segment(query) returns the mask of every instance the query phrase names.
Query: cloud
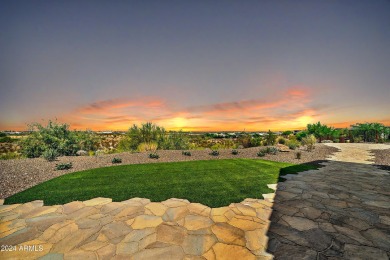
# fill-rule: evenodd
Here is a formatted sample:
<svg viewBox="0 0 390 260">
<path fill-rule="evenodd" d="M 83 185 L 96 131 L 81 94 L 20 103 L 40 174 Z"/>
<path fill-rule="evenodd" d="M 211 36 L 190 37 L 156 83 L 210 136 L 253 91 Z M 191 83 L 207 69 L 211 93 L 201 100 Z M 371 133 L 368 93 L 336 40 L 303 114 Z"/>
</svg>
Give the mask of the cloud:
<svg viewBox="0 0 390 260">
<path fill-rule="evenodd" d="M 71 122 L 75 122 L 78 127 L 83 126 L 96 129 L 118 129 L 125 130 L 133 124 L 137 124 L 148 121 L 160 124 L 168 129 L 176 129 L 181 128 L 189 130 L 238 130 L 246 128 L 255 130 L 273 128 L 272 126 L 279 127 L 299 127 L 305 122 L 310 120 L 318 116 L 323 107 L 312 105 L 311 100 L 312 92 L 307 88 L 300 86 L 294 86 L 284 90 L 272 92 L 272 95 L 265 96 L 259 95 L 259 98 L 244 100 L 238 100 L 230 102 L 223 102 L 211 104 L 178 108 L 174 102 L 169 102 L 160 98 L 152 97 L 139 97 L 136 99 L 125 98 L 101 100 L 77 108 L 67 116 L 67 120 Z"/>
</svg>

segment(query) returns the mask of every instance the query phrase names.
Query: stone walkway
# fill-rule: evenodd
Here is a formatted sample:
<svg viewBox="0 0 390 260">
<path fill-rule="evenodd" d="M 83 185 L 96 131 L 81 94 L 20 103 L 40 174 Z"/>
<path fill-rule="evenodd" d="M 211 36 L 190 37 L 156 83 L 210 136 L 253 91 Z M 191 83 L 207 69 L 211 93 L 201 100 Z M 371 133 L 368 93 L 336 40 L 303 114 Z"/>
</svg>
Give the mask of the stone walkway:
<svg viewBox="0 0 390 260">
<path fill-rule="evenodd" d="M 268 252 L 272 253 L 276 259 L 369 259 L 377 260 L 390 258 L 390 173 L 372 166 L 370 149 L 390 149 L 389 145 L 351 144 L 328 144 L 342 150 L 332 156 L 331 161 L 324 163 L 325 167 L 295 175 L 285 176 L 288 180 L 279 184 L 275 196 L 270 228 L 267 234 L 269 237 Z"/>
</svg>

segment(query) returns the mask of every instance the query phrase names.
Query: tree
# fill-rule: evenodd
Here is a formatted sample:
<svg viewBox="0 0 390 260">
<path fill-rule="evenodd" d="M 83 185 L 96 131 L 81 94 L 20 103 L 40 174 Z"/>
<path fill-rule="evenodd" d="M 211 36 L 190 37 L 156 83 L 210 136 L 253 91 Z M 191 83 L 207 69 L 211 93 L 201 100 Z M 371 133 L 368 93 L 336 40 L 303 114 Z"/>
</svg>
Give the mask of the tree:
<svg viewBox="0 0 390 260">
<path fill-rule="evenodd" d="M 332 127 L 328 127 L 327 125 L 324 125 L 319 122 L 315 123 L 317 124 L 308 124 L 307 126 L 307 130 L 309 134 L 313 134 L 319 141 L 321 143 L 324 138 L 325 138 L 329 139 L 332 133 L 333 129 Z"/>
</svg>

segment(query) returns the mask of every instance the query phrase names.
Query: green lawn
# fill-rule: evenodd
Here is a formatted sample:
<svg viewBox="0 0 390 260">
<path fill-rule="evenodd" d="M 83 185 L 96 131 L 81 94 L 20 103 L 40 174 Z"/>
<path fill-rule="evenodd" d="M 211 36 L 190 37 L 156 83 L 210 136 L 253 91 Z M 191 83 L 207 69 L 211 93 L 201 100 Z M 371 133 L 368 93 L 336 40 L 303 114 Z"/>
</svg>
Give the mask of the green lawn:
<svg viewBox="0 0 390 260">
<path fill-rule="evenodd" d="M 187 199 L 191 202 L 198 202 L 213 207 L 219 207 L 228 205 L 234 202 L 240 202 L 246 198 L 262 198 L 262 194 L 272 192 L 266 184 L 276 183 L 280 175 L 302 171 L 315 168 L 315 166 L 307 165 L 297 165 L 263 160 L 247 159 L 227 159 L 225 160 L 214 160 L 128 165 L 124 165 L 100 168 L 67 174 L 40 184 L 10 197 L 5 200 L 5 204 L 22 203 L 34 200 L 44 200 L 45 205 L 62 204 L 77 200 L 86 200 L 96 197 L 106 197 L 111 198 L 115 201 L 121 201 L 135 197 L 148 198 L 152 201 L 162 201 L 173 197 Z"/>
</svg>

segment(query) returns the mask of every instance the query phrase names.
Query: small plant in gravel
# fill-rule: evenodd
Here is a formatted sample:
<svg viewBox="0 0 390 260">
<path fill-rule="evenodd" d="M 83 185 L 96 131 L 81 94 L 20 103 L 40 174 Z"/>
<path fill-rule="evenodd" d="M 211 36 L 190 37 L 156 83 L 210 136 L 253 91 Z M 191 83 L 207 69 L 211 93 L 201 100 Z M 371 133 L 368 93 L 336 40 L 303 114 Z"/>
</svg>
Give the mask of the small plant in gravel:
<svg viewBox="0 0 390 260">
<path fill-rule="evenodd" d="M 300 145 L 299 141 L 295 140 L 289 140 L 287 143 L 287 147 L 288 145 L 289 149 L 294 150 L 298 147 L 300 146 Z"/>
<path fill-rule="evenodd" d="M 57 159 L 58 155 L 58 153 L 56 149 L 54 149 L 50 148 L 46 150 L 42 153 L 42 157 L 48 161 L 53 161 Z"/>
<path fill-rule="evenodd" d="M 217 150 L 212 150 L 210 153 L 210 155 L 215 156 L 219 156 L 219 151 Z"/>
<path fill-rule="evenodd" d="M 304 138 L 303 138 L 302 142 L 306 145 L 308 151 L 312 151 L 315 147 L 316 141 L 316 137 L 312 134 L 308 136 Z"/>
<path fill-rule="evenodd" d="M 301 152 L 297 152 L 296 155 L 296 159 L 299 159 L 297 160 L 301 159 Z"/>
<path fill-rule="evenodd" d="M 154 159 L 159 159 L 159 155 L 156 153 L 150 153 L 149 156 L 149 158 Z"/>
<path fill-rule="evenodd" d="M 115 156 L 112 160 L 112 163 L 115 164 L 122 163 L 122 159 L 120 158 L 116 158 Z"/>
<path fill-rule="evenodd" d="M 69 163 L 64 163 L 56 164 L 56 170 L 65 170 L 70 169 L 72 168 L 72 164 L 71 162 Z"/>
<path fill-rule="evenodd" d="M 182 154 L 182 155 L 187 156 L 191 156 L 191 152 L 187 151 L 183 151 Z"/>
<path fill-rule="evenodd" d="M 268 154 L 271 154 L 276 155 L 278 151 L 279 150 L 275 147 L 267 147 L 266 149 Z"/>
<path fill-rule="evenodd" d="M 239 153 L 238 150 L 234 150 L 236 149 L 232 150 L 232 152 L 230 152 L 234 155 L 237 155 Z"/>
<path fill-rule="evenodd" d="M 263 157 L 267 154 L 266 153 L 263 148 L 262 150 L 260 150 L 257 154 L 258 157 Z"/>
</svg>

